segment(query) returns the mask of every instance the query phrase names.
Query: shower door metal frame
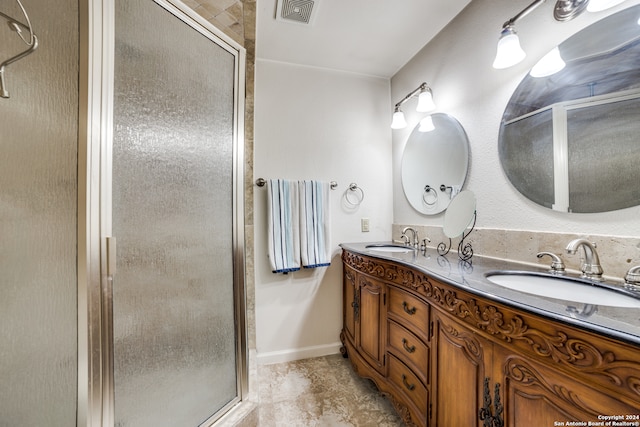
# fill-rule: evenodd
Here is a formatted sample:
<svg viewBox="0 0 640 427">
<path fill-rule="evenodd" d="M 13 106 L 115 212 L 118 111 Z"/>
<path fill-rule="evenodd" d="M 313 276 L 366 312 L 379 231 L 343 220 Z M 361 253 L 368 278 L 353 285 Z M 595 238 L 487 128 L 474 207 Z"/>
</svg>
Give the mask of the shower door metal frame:
<svg viewBox="0 0 640 427">
<path fill-rule="evenodd" d="M 112 427 L 114 423 L 112 284 L 112 274 L 109 253 L 112 229 L 112 161 L 115 33 L 115 6 L 113 0 L 79 0 L 80 43 L 78 166 L 78 406 L 77 427 Z M 233 184 L 233 266 L 236 334 L 237 397 L 201 425 L 210 425 L 232 407 L 247 397 L 248 391 L 248 365 L 245 276 L 244 215 L 244 149 L 245 49 L 178 0 L 149 0 L 157 4 L 234 56 Z"/>
</svg>

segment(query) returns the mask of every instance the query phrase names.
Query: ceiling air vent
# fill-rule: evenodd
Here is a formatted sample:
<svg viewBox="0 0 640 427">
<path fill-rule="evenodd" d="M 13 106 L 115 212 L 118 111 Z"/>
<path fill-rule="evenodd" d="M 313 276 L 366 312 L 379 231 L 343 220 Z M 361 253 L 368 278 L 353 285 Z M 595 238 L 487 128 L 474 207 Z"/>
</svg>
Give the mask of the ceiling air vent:
<svg viewBox="0 0 640 427">
<path fill-rule="evenodd" d="M 277 0 L 276 20 L 304 24 L 312 24 L 316 12 L 318 0 Z"/>
</svg>

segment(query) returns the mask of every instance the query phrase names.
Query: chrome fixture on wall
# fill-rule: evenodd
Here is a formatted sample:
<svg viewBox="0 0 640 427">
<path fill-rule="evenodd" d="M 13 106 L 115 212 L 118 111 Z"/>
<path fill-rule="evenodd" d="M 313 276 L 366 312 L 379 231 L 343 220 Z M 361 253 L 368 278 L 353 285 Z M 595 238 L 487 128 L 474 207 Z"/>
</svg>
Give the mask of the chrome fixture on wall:
<svg viewBox="0 0 640 427">
<path fill-rule="evenodd" d="M 424 81 L 418 88 L 414 90 L 397 103 L 395 105 L 391 126 L 392 129 L 401 129 L 406 127 L 407 123 L 405 119 L 404 114 L 400 108 L 403 104 L 413 97 L 418 96 L 418 103 L 416 109 L 417 112 L 430 112 L 436 109 L 431 88 Z M 421 123 L 420 131 L 425 132 L 435 130 L 431 116 L 430 114 L 421 120 L 420 125 Z"/>
<path fill-rule="evenodd" d="M 518 36 L 514 28 L 515 23 L 530 13 L 547 0 L 535 0 L 516 15 L 504 23 L 498 42 L 496 56 L 492 66 L 497 69 L 502 69 L 510 67 L 522 61 L 526 55 L 525 51 L 521 48 Z M 558 21 L 568 21 L 580 15 L 585 9 L 590 12 L 596 12 L 608 9 L 621 3 L 626 0 L 557 0 L 554 9 L 553 16 Z M 537 77 L 548 76 L 564 68 L 564 62 L 557 47 L 556 47 L 541 59 L 532 70 L 532 76 Z"/>
<path fill-rule="evenodd" d="M 18 35 L 27 46 L 27 49 L 11 57 L 0 64 L 0 97 L 9 99 L 10 95 L 6 87 L 4 76 L 4 72 L 7 66 L 27 56 L 37 49 L 38 45 L 38 40 L 33 31 L 29 17 L 25 9 L 20 0 L 16 0 L 24 16 L 26 24 L 12 18 L 4 13 L 0 12 L 0 16 L 6 19 L 10 29 L 18 34 Z M 28 30 L 29 34 L 27 38 L 23 34 L 23 29 Z"/>
<path fill-rule="evenodd" d="M 259 187 L 265 187 L 267 183 L 266 179 L 262 178 L 257 178 L 255 182 L 255 184 Z M 337 188 L 338 187 L 338 183 L 335 181 L 330 181 L 330 188 L 333 190 Z M 356 184 L 352 184 L 350 185 L 354 185 Z"/>
<path fill-rule="evenodd" d="M 344 194 L 344 199 L 347 204 L 351 207 L 357 207 L 363 202 L 365 195 L 363 189 L 359 187 L 357 183 L 350 183 L 347 189 Z"/>
</svg>

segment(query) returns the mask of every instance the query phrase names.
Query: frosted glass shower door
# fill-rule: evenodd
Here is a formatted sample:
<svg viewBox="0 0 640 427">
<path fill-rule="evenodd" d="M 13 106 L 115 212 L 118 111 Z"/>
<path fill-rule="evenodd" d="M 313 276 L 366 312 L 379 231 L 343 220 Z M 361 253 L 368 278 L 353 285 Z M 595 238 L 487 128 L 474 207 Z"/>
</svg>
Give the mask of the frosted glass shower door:
<svg viewBox="0 0 640 427">
<path fill-rule="evenodd" d="M 71 0 L 55 1 L 32 0 L 23 2 L 41 44 L 33 54 L 5 68 L 6 87 L 11 97 L 0 100 L 0 427 L 45 426 L 75 426 L 78 409 L 78 257 L 78 83 L 79 67 L 78 2 Z M 24 50 L 25 44 L 0 15 L 0 63 Z M 0 11 L 20 21 L 25 21 L 17 1 L 0 1 Z M 28 30 L 21 34 L 28 38 Z"/>
<path fill-rule="evenodd" d="M 234 208 L 234 82 L 236 58 L 200 30 L 189 25 L 153 1 L 118 0 L 115 6 L 115 64 L 112 205 L 112 231 L 117 240 L 117 271 L 113 283 L 113 341 L 115 426 L 155 426 L 198 426 L 238 397 L 236 330 L 234 292 Z"/>
</svg>

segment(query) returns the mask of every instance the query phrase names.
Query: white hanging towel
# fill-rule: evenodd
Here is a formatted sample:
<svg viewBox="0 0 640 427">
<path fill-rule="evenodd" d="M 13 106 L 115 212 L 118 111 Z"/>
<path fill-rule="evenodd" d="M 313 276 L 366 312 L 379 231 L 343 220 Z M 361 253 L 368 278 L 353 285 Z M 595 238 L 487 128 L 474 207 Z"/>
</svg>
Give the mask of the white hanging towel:
<svg viewBox="0 0 640 427">
<path fill-rule="evenodd" d="M 329 195 L 330 189 L 330 183 L 318 181 L 299 181 L 298 185 L 299 189 L 300 205 L 300 250 L 302 266 L 305 268 L 311 268 L 329 266 L 331 261 L 330 232 L 330 199 Z"/>
<path fill-rule="evenodd" d="M 300 270 L 300 263 L 299 209 L 297 181 L 278 179 L 271 179 L 267 181 L 268 203 L 268 253 L 273 273 L 285 273 Z"/>
</svg>

